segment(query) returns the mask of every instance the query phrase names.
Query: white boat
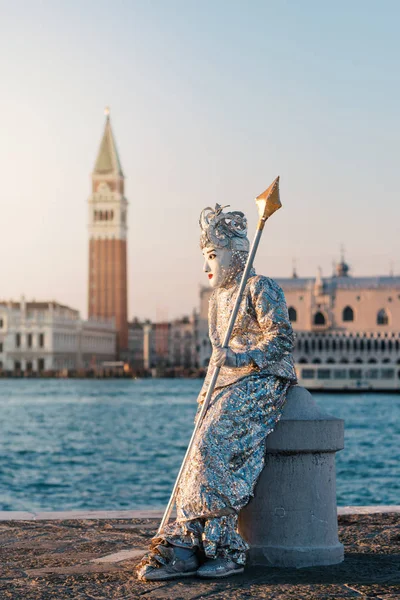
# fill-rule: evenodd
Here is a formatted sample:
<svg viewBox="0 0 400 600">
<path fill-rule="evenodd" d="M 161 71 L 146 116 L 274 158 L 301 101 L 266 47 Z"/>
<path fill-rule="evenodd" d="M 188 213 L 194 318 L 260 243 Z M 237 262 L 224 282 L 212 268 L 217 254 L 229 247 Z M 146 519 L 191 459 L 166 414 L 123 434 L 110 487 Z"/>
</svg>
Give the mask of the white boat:
<svg viewBox="0 0 400 600">
<path fill-rule="evenodd" d="M 310 363 L 306 364 L 301 364 L 297 363 L 296 369 L 299 385 L 311 390 L 322 391 L 387 391 L 400 392 L 400 364 L 395 365 L 385 363 L 377 364 L 334 364 L 326 363 L 314 364 Z"/>
</svg>

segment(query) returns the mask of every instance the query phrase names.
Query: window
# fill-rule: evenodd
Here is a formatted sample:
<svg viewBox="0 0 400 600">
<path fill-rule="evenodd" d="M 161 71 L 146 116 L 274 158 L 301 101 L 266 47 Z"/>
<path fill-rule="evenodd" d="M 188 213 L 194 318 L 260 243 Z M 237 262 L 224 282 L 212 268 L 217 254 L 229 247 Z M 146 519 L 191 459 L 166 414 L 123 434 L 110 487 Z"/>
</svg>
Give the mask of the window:
<svg viewBox="0 0 400 600">
<path fill-rule="evenodd" d="M 352 379 L 361 379 L 362 377 L 362 370 L 360 369 L 350 369 L 349 372 L 349 377 Z"/>
<path fill-rule="evenodd" d="M 42 358 L 38 359 L 38 368 L 39 372 L 43 371 L 44 370 L 45 362 L 44 364 L 44 360 L 45 359 Z"/>
<path fill-rule="evenodd" d="M 21 334 L 19 333 L 17 333 L 15 337 L 15 339 L 16 347 L 19 348 L 21 344 Z"/>
<path fill-rule="evenodd" d="M 382 309 L 378 311 L 377 316 L 377 324 L 380 325 L 388 325 L 389 321 L 388 313 L 387 313 L 385 309 Z"/>
<path fill-rule="evenodd" d="M 317 312 L 314 316 L 314 325 L 320 325 L 318 326 L 324 325 L 326 324 L 326 320 L 324 315 L 320 312 Z"/>
<path fill-rule="evenodd" d="M 318 379 L 330 379 L 331 377 L 331 370 L 329 369 L 318 369 Z"/>
<path fill-rule="evenodd" d="M 378 369 L 368 369 L 365 374 L 367 379 L 378 379 Z"/>
<path fill-rule="evenodd" d="M 27 336 L 27 344 L 28 348 L 31 348 L 32 346 L 32 335 L 30 332 Z"/>
<path fill-rule="evenodd" d="M 300 358 L 298 362 L 300 363 L 298 364 L 307 364 L 308 362 L 306 358 L 302 357 L 303 358 Z"/>
<path fill-rule="evenodd" d="M 381 372 L 381 377 L 385 379 L 390 379 L 394 378 L 394 369 L 382 369 Z"/>
<path fill-rule="evenodd" d="M 297 320 L 297 312 L 295 308 L 293 307 L 289 307 L 288 312 L 289 318 L 291 322 L 296 322 Z"/>
<path fill-rule="evenodd" d="M 0 318 L 0 328 L 4 328 L 3 327 L 4 324 L 3 319 Z"/>
<path fill-rule="evenodd" d="M 21 363 L 19 361 L 15 361 L 14 363 L 14 367 L 15 371 L 19 371 L 21 368 Z"/>
<path fill-rule="evenodd" d="M 343 321 L 345 322 L 349 322 L 354 321 L 354 313 L 353 309 L 349 306 L 346 306 L 343 311 L 342 316 Z"/>
<path fill-rule="evenodd" d="M 44 347 L 44 335 L 45 334 L 41 333 L 39 335 L 39 347 Z"/>
<path fill-rule="evenodd" d="M 302 378 L 307 379 L 311 379 L 315 377 L 315 370 L 313 369 L 302 369 Z"/>
<path fill-rule="evenodd" d="M 347 375 L 347 373 L 346 369 L 336 369 L 334 373 L 334 378 L 337 379 L 346 379 Z"/>
</svg>

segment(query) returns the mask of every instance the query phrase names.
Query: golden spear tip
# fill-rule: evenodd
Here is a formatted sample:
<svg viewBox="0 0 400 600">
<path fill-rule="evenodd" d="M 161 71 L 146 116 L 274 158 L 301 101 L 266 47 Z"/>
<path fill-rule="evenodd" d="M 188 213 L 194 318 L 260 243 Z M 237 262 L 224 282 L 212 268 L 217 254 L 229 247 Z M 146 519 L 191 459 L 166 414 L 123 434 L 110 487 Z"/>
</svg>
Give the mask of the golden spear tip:
<svg viewBox="0 0 400 600">
<path fill-rule="evenodd" d="M 107 118 L 110 116 L 110 107 L 108 106 L 106 106 L 104 110 L 104 113 Z"/>
<path fill-rule="evenodd" d="M 280 201 L 279 186 L 279 175 L 265 191 L 256 198 L 256 203 L 258 208 L 260 221 L 265 222 L 275 211 L 279 209 L 282 205 Z"/>
</svg>

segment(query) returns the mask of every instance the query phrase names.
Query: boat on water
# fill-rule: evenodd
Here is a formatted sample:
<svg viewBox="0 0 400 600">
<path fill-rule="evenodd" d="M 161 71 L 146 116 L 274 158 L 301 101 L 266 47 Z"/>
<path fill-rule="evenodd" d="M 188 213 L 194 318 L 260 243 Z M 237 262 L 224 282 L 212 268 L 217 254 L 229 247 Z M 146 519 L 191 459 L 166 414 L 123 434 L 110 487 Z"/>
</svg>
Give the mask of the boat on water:
<svg viewBox="0 0 400 600">
<path fill-rule="evenodd" d="M 317 391 L 363 391 L 386 392 L 400 392 L 400 364 L 389 364 L 385 363 L 375 364 L 332 364 L 328 363 L 310 364 L 302 364 L 296 363 L 296 370 L 299 384 L 310 390 Z"/>
</svg>

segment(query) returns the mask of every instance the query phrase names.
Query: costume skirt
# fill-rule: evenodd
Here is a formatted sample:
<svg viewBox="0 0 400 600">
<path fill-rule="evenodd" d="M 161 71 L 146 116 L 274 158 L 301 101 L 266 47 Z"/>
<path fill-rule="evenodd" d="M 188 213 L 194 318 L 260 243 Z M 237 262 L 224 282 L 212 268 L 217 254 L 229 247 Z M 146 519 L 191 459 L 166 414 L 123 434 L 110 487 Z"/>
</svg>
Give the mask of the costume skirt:
<svg viewBox="0 0 400 600">
<path fill-rule="evenodd" d="M 158 563 L 165 564 L 165 560 L 156 547 L 167 544 L 198 549 L 207 559 L 225 555 L 239 564 L 245 564 L 248 546 L 237 530 L 238 513 L 247 504 L 254 493 L 255 485 L 264 465 L 266 438 L 280 419 L 290 381 L 274 376 L 251 375 L 221 389 L 215 391 L 193 446 L 191 456 L 182 475 L 176 499 L 177 519 L 166 527 L 161 535 L 157 535 L 152 541 L 152 556 Z"/>
</svg>

